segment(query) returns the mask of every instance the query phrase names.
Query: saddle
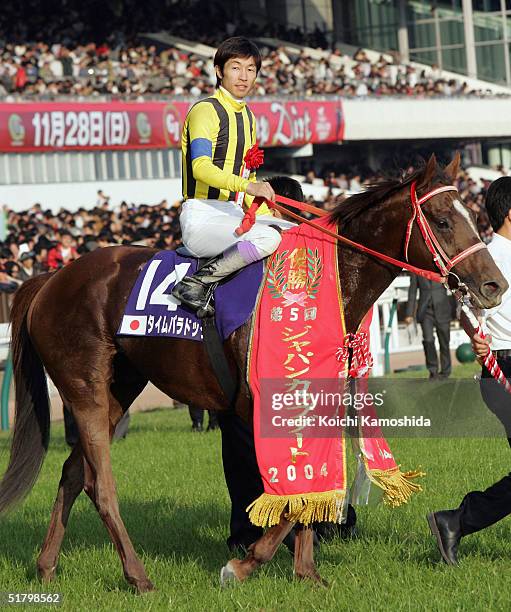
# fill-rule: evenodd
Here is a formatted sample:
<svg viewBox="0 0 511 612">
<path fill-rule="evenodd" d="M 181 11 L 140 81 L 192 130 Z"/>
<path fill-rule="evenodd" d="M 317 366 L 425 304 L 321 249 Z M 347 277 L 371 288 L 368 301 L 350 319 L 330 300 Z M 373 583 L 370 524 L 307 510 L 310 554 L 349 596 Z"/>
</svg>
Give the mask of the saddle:
<svg viewBox="0 0 511 612">
<path fill-rule="evenodd" d="M 215 315 L 200 319 L 195 312 L 181 305 L 171 294 L 173 286 L 186 275 L 192 274 L 210 258 L 195 258 L 184 246 L 174 251 L 166 250 L 157 252 L 141 269 L 131 291 L 116 335 L 171 337 L 199 341 L 204 341 L 212 366 L 230 405 L 232 405 L 237 389 L 223 350 L 223 342 L 252 316 L 263 274 L 263 262 L 255 262 L 212 287 L 211 298 L 216 300 Z"/>
</svg>

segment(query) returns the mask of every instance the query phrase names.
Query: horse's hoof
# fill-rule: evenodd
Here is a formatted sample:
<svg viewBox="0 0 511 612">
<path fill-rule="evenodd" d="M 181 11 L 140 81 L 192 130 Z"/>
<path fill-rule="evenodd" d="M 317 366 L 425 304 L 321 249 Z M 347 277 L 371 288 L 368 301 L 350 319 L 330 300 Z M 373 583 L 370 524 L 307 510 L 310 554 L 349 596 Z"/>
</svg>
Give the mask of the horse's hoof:
<svg viewBox="0 0 511 612">
<path fill-rule="evenodd" d="M 37 574 L 40 581 L 44 583 L 50 583 L 55 578 L 56 567 L 48 568 L 37 566 Z"/>
<path fill-rule="evenodd" d="M 294 574 L 300 580 L 304 580 L 312 582 L 316 586 L 324 588 L 329 588 L 329 583 L 321 577 L 317 571 L 312 571 L 305 574 Z"/>
<path fill-rule="evenodd" d="M 328 581 L 327 581 L 320 576 L 318 576 L 318 578 L 316 581 L 317 586 L 324 588 L 329 588 L 330 585 L 329 585 Z"/>
<path fill-rule="evenodd" d="M 220 583 L 221 587 L 225 587 L 230 586 L 240 581 L 235 572 L 231 560 L 221 569 L 220 578 Z"/>
<path fill-rule="evenodd" d="M 138 594 L 141 594 L 151 592 L 156 590 L 154 586 L 150 580 L 149 579 L 146 579 L 138 581 L 135 584 Z"/>
</svg>

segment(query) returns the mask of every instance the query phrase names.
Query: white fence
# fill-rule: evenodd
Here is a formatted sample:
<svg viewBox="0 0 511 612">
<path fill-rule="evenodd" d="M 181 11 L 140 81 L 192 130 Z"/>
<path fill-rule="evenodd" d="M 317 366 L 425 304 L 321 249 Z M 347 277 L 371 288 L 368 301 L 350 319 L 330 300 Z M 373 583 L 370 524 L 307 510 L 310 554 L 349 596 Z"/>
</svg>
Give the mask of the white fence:
<svg viewBox="0 0 511 612">
<path fill-rule="evenodd" d="M 0 362 L 4 362 L 7 358 L 9 350 L 10 340 L 10 325 L 7 323 L 0 323 Z"/>
<path fill-rule="evenodd" d="M 422 351 L 422 335 L 420 327 L 414 324 L 408 326 L 398 323 L 397 313 L 394 317 L 390 328 L 388 325 L 392 303 L 395 298 L 399 303 L 408 302 L 408 290 L 411 279 L 407 276 L 399 276 L 378 299 L 373 311 L 373 317 L 370 330 L 371 342 L 371 350 L 374 360 L 373 375 L 379 376 L 384 374 L 385 342 L 386 332 L 390 332 L 389 354 L 404 353 Z M 460 327 L 458 322 L 454 321 L 451 325 L 450 345 L 451 349 L 456 349 L 459 345 L 468 341 L 467 335 Z"/>
</svg>

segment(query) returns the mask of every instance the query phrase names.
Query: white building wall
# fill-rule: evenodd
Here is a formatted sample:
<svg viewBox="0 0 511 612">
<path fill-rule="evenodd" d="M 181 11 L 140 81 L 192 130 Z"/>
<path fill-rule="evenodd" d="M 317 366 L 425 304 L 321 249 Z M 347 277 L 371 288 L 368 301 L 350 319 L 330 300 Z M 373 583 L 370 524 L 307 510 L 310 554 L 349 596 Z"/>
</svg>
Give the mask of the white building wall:
<svg viewBox="0 0 511 612">
<path fill-rule="evenodd" d="M 348 141 L 359 140 L 395 140 L 418 139 L 476 138 L 511 137 L 511 98 L 465 98 L 453 99 L 373 98 L 362 100 L 343 100 L 343 109 L 345 124 L 344 139 Z"/>
<path fill-rule="evenodd" d="M 16 211 L 26 209 L 36 203 L 40 203 L 44 209 L 48 208 L 56 212 L 62 207 L 73 210 L 83 207 L 89 209 L 95 206 L 99 189 L 111 197 L 111 204 L 116 205 L 123 201 L 136 204 L 157 204 L 165 199 L 171 203 L 181 197 L 181 179 L 171 179 L 139 180 L 124 180 L 76 183 L 51 183 L 20 185 L 0 185 L 0 205 L 6 205 L 11 209 Z"/>
</svg>

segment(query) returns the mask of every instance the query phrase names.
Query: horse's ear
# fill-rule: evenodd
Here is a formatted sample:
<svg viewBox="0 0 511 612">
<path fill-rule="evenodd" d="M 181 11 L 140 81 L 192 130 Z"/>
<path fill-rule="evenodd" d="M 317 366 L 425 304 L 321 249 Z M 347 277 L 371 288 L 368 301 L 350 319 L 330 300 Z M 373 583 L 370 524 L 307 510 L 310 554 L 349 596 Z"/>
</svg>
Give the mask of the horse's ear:
<svg viewBox="0 0 511 612">
<path fill-rule="evenodd" d="M 436 172 L 437 168 L 437 163 L 435 154 L 433 153 L 430 157 L 426 165 L 424 173 L 422 182 L 425 184 L 429 183 L 433 178 Z"/>
<path fill-rule="evenodd" d="M 459 151 L 456 151 L 455 155 L 453 159 L 444 169 L 445 174 L 450 177 L 453 181 L 456 179 L 461 161 L 461 157 Z"/>
</svg>

